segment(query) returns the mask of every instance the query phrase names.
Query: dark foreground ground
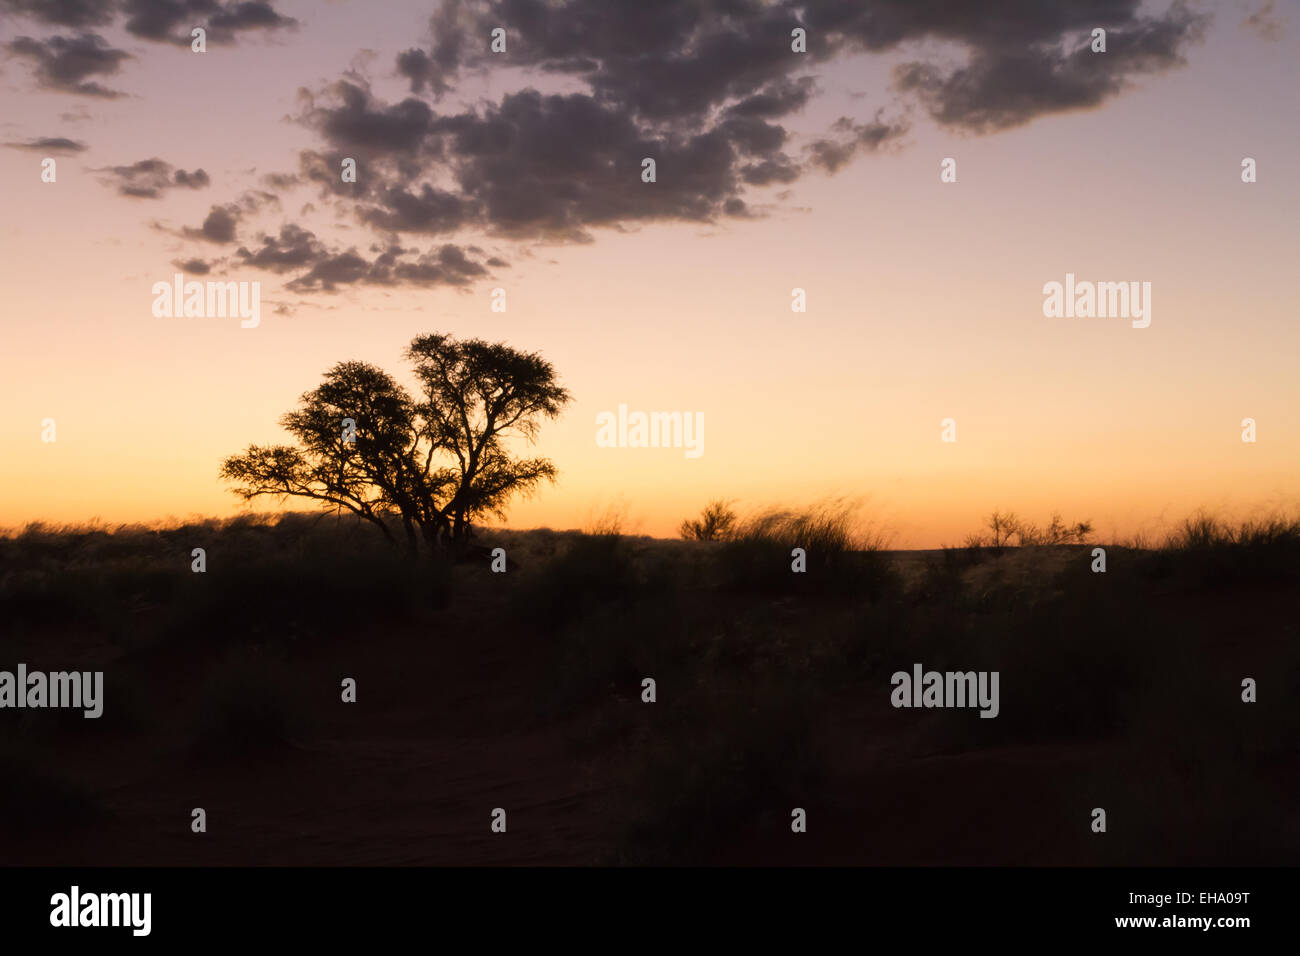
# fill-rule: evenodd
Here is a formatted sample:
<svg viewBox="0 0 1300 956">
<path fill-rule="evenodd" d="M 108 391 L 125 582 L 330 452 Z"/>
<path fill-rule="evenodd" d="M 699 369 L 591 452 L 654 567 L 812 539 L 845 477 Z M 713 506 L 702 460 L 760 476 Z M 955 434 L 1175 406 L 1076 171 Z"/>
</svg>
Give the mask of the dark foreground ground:
<svg viewBox="0 0 1300 956">
<path fill-rule="evenodd" d="M 1092 573 L 1091 546 L 892 554 L 810 549 L 807 574 L 790 573 L 790 541 L 706 544 L 541 531 L 487 535 L 481 544 L 506 548 L 509 571 L 492 574 L 486 554 L 461 564 L 407 563 L 362 527 L 293 515 L 275 524 L 246 519 L 163 530 L 63 531 L 36 528 L 0 541 L 0 669 L 105 671 L 105 715 L 0 709 L 0 863 L 9 864 L 1193 864 L 1300 863 L 1300 553 L 1294 533 L 1237 543 L 1212 538 L 1148 552 L 1107 547 L 1107 573 Z M 1000 716 L 981 720 L 976 710 L 893 709 L 889 675 L 917 663 L 928 669 L 1000 671 Z M 191 573 L 191 550 L 206 548 L 207 573 Z M 1258 681 L 1258 702 L 1242 703 L 1242 679 Z M 792 809 L 807 811 L 807 833 L 791 832 Z M 207 833 L 191 832 L 191 810 L 206 810 Z M 657 702 L 641 702 L 644 677 L 657 681 Z M 356 679 L 357 703 L 341 701 L 343 679 Z M 507 832 L 491 832 L 493 809 L 506 810 Z M 1092 832 L 1093 808 L 1106 809 L 1106 833 Z"/>
</svg>

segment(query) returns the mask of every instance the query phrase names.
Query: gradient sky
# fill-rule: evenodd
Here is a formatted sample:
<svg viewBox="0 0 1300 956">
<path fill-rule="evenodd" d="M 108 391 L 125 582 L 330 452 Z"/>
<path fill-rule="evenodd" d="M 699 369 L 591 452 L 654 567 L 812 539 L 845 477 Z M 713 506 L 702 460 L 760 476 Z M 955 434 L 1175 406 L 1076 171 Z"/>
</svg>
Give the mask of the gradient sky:
<svg viewBox="0 0 1300 956">
<path fill-rule="evenodd" d="M 3 183 L 0 525 L 234 514 L 240 505 L 216 476 L 221 460 L 250 444 L 286 441 L 276 420 L 339 359 L 366 359 L 407 377 L 399 354 L 416 334 L 435 331 L 502 341 L 547 357 L 576 399 L 537 444 L 559 467 L 559 482 L 510 510 L 511 526 L 580 527 L 613 508 L 631 530 L 666 536 L 713 497 L 734 498 L 740 510 L 854 496 L 899 548 L 957 543 L 994 508 L 1093 521 L 1102 537 L 1154 530 L 1201 507 L 1236 515 L 1298 504 L 1300 451 L 1297 303 L 1300 9 L 1289 1 L 1192 4 L 989 2 L 959 4 L 960 17 L 898 2 L 467 4 L 179 0 L 171 20 L 155 4 L 0 1 L 0 179 Z M 177 262 L 212 271 L 191 278 L 262 282 L 261 326 L 244 330 L 237 319 L 154 318 L 152 284 L 172 278 Z M 1042 286 L 1070 272 L 1082 279 L 1152 283 L 1152 320 L 1044 318 Z M 704 450 L 598 448 L 595 416 L 619 407 L 704 413 Z M 311 178 L 342 155 L 359 159 L 357 186 Z M 207 53 L 189 51 L 190 27 L 212 25 Z M 397 246 L 409 271 L 376 268 L 381 251 Z M 1109 29 L 1107 54 L 1086 49 L 1092 25 Z M 809 53 L 790 53 L 789 28 L 807 27 Z M 658 155 L 658 183 L 639 182 L 643 155 Z M 494 25 L 507 29 L 507 53 L 486 52 Z M 957 159 L 958 182 L 940 183 L 942 158 Z M 1241 183 L 1242 158 L 1258 161 L 1258 183 Z M 807 290 L 808 312 L 791 312 L 791 288 Z M 57 159 L 57 183 L 40 182 L 44 157 Z M 956 419 L 958 441 L 940 442 L 940 421 Z M 489 310 L 493 287 L 507 290 L 507 312 Z M 131 164 L 161 159 L 161 183 Z M 1240 441 L 1244 417 L 1257 421 L 1258 442 Z M 228 235 L 209 214 L 233 204 Z M 57 442 L 40 441 L 44 418 L 56 419 Z"/>
</svg>

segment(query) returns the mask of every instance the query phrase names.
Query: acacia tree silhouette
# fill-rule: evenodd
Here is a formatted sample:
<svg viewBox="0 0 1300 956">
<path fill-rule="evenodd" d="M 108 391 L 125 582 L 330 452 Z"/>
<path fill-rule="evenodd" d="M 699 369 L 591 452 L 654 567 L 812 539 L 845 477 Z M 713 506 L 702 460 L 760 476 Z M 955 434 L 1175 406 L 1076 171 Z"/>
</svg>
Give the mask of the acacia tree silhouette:
<svg viewBox="0 0 1300 956">
<path fill-rule="evenodd" d="M 301 396 L 299 407 L 281 417 L 280 424 L 297 439 L 299 445 L 251 446 L 223 462 L 220 475 L 245 502 L 260 496 L 309 498 L 348 511 L 376 525 L 391 542 L 399 543 L 390 525 L 400 522 L 408 552 L 465 547 L 473 524 L 486 514 L 502 515 L 511 496 L 531 493 L 543 480 L 554 481 L 556 469 L 549 459 L 512 457 L 504 444 L 512 435 L 535 441 L 542 420 L 556 418 L 572 396 L 558 384 L 554 367 L 536 353 L 523 353 L 500 343 L 431 334 L 415 338 L 404 354 L 413 363 L 418 390 L 414 397 L 385 371 L 366 362 L 344 361 L 325 373 L 323 384 Z M 355 422 L 355 434 L 349 435 L 344 419 Z"/>
</svg>

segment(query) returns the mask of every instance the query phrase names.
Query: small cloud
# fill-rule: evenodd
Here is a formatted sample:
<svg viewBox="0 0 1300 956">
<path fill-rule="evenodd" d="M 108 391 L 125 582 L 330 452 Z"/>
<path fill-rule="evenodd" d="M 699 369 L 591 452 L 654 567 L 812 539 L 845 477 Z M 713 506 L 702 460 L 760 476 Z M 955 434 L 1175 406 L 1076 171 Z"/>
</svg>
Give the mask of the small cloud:
<svg viewBox="0 0 1300 956">
<path fill-rule="evenodd" d="M 268 173 L 262 177 L 262 181 L 268 188 L 276 190 L 286 190 L 298 185 L 301 181 L 299 177 L 295 174 L 289 173 Z"/>
<path fill-rule="evenodd" d="M 147 40 L 189 46 L 192 40 L 191 29 L 200 26 L 206 30 L 208 42 L 221 45 L 234 43 L 240 33 L 297 28 L 298 22 L 277 12 L 271 4 L 262 0 L 238 0 L 223 4 L 215 0 L 125 0 L 124 8 L 127 15 L 124 28 L 134 36 Z"/>
<path fill-rule="evenodd" d="M 44 137 L 26 142 L 11 142 L 4 144 L 10 148 L 20 149 L 48 153 L 72 154 L 84 151 L 89 147 L 83 142 L 61 137 Z"/>
<path fill-rule="evenodd" d="M 189 173 L 155 157 L 124 166 L 107 167 L 96 171 L 105 174 L 101 181 L 106 184 L 116 186 L 120 194 L 134 198 L 160 198 L 165 191 L 175 188 L 201 189 L 211 184 L 208 174 L 201 167 Z"/>
<path fill-rule="evenodd" d="M 192 258 L 185 260 L 176 260 L 172 262 L 173 266 L 187 273 L 197 275 L 208 275 L 211 271 L 212 263 L 203 260 L 198 258 Z"/>
<path fill-rule="evenodd" d="M 285 272 L 305 267 L 321 261 L 327 256 L 325 247 L 312 232 L 292 223 L 282 226 L 278 236 L 263 235 L 259 237 L 261 244 L 254 252 L 241 245 L 236 254 L 246 265 L 277 272 Z"/>
<path fill-rule="evenodd" d="M 883 111 L 878 111 L 873 121 L 860 125 L 847 117 L 841 117 L 831 128 L 841 136 L 837 139 L 824 138 L 814 141 L 809 147 L 813 163 L 834 174 L 859 151 L 875 152 L 893 143 L 907 133 L 910 127 L 906 120 L 887 121 L 882 118 Z"/>
<path fill-rule="evenodd" d="M 36 64 L 35 77 L 40 88 L 102 98 L 117 98 L 126 95 L 88 79 L 93 76 L 110 75 L 118 73 L 122 61 L 132 57 L 127 52 L 112 47 L 98 34 L 84 33 L 76 36 L 53 36 L 44 41 L 23 35 L 10 42 L 6 48 L 13 55 L 31 60 Z"/>
<path fill-rule="evenodd" d="M 239 207 L 235 205 L 213 206 L 202 224 L 199 228 L 185 227 L 182 232 L 185 237 L 218 243 L 233 243 L 236 238 L 236 227 L 241 215 Z"/>
</svg>

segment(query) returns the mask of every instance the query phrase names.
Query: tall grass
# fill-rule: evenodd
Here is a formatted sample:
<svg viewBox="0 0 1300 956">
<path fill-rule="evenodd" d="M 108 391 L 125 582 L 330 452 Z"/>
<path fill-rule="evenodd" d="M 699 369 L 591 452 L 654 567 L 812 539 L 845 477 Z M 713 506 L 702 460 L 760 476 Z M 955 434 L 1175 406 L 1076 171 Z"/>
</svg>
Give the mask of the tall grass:
<svg viewBox="0 0 1300 956">
<path fill-rule="evenodd" d="M 592 761 L 625 770 L 627 787 L 614 788 L 617 817 L 627 822 L 616 858 L 647 863 L 707 859 L 711 845 L 741 838 L 768 814 L 802 804 L 820 776 L 838 772 L 820 742 L 846 718 L 877 734 L 898 732 L 914 754 L 1051 744 L 1064 753 L 1098 747 L 1140 758 L 1169 750 L 1171 762 L 1196 768 L 1195 785 L 1210 788 L 1219 759 L 1249 784 L 1249 791 L 1207 790 L 1188 810 L 1213 816 L 1225 834 L 1248 818 L 1267 782 L 1291 772 L 1297 723 L 1284 704 L 1300 685 L 1300 666 L 1252 636 L 1277 621 L 1268 608 L 1287 607 L 1300 571 L 1300 520 L 1280 516 L 1235 523 L 1204 514 L 1192 516 L 1150 551 L 1109 545 L 1107 574 L 1094 573 L 1088 548 L 1014 548 L 1061 537 L 1059 520 L 1040 533 L 1001 514 L 997 540 L 1013 549 L 993 561 L 989 547 L 951 548 L 924 558 L 891 555 L 844 501 L 800 509 L 767 509 L 738 522 L 724 540 L 704 543 L 628 538 L 617 520 L 597 520 L 589 533 L 493 531 L 510 556 L 509 574 L 491 574 L 486 561 L 450 570 L 407 562 L 365 525 L 306 516 L 190 523 L 168 528 L 28 528 L 0 540 L 0 649 L 27 649 L 26 634 L 57 637 L 72 622 L 128 642 L 169 641 L 158 659 L 138 654 L 141 675 L 195 644 L 194 683 L 180 716 L 194 759 L 275 753 L 299 740 L 309 697 L 294 677 L 313 641 L 379 641 L 392 628 L 490 643 L 494 656 L 528 656 L 536 720 L 599 746 Z M 974 711 L 889 709 L 889 675 L 917 662 L 929 670 L 998 670 L 1001 714 L 987 721 Z M 39 821 L 43 805 L 88 820 L 103 809 L 90 791 L 36 763 L 0 752 L 0 808 Z M 1215 607 L 1231 604 L 1198 590 L 1231 584 L 1283 585 L 1262 594 L 1248 635 L 1212 659 L 1197 651 L 1222 640 Z M 1236 668 L 1222 685 L 1219 672 L 1235 653 L 1242 673 L 1269 677 L 1259 704 L 1239 704 Z M 1120 790 L 1122 814 L 1143 814 L 1152 794 Z M 1178 790 L 1174 771 L 1162 765 L 1152 791 L 1163 801 Z M 1153 863 L 1184 851 L 1151 844 L 1134 859 Z M 120 688 L 130 694 L 135 672 L 123 671 L 107 713 L 115 721 Z M 656 678 L 659 697 L 652 705 L 638 699 L 643 677 Z M 207 573 L 189 571 L 193 547 L 207 548 Z M 32 735 L 44 745 L 61 730 L 43 719 Z M 1214 859 L 1215 846 L 1202 839 L 1186 859 Z M 155 718 L 146 681 L 137 710 Z M 795 547 L 807 553 L 806 572 L 792 571 Z M 1145 838 L 1163 840 L 1153 811 Z M 1172 753 L 1176 735 L 1185 735 L 1189 753 Z M 898 564 L 920 572 L 903 581 Z M 1251 859 L 1275 859 L 1265 847 Z"/>
<path fill-rule="evenodd" d="M 1164 539 L 1160 547 L 1151 554 L 1147 569 L 1156 577 L 1171 579 L 1193 588 L 1215 588 L 1234 584 L 1269 583 L 1294 580 L 1300 576 L 1300 516 L 1275 515 L 1233 523 L 1202 511 L 1186 519 Z"/>
<path fill-rule="evenodd" d="M 856 504 L 840 500 L 819 503 L 802 510 L 767 509 L 742 520 L 716 553 L 717 568 L 724 586 L 730 589 L 782 593 L 856 593 L 875 598 L 896 584 L 890 564 L 882 554 L 884 538 L 860 523 Z M 796 573 L 794 549 L 802 549 L 807 569 Z"/>
<path fill-rule="evenodd" d="M 1183 550 L 1218 548 L 1260 548 L 1295 547 L 1300 541 L 1300 517 L 1291 518 L 1279 516 L 1245 520 L 1235 525 L 1225 520 L 1202 512 L 1184 520 L 1180 527 L 1169 534 L 1163 545 L 1166 549 Z"/>
<path fill-rule="evenodd" d="M 448 596 L 449 570 L 443 562 L 427 559 L 412 562 L 386 544 L 378 532 L 351 519 L 289 513 L 281 516 L 241 516 L 227 521 L 205 520 L 174 526 L 62 527 L 34 524 L 0 540 L 0 617 L 16 628 L 32 630 L 70 624 L 123 645 L 149 644 L 172 639 L 254 637 L 292 639 L 359 629 L 443 606 Z M 192 553 L 198 547 L 206 552 L 206 571 L 194 573 Z"/>
</svg>

